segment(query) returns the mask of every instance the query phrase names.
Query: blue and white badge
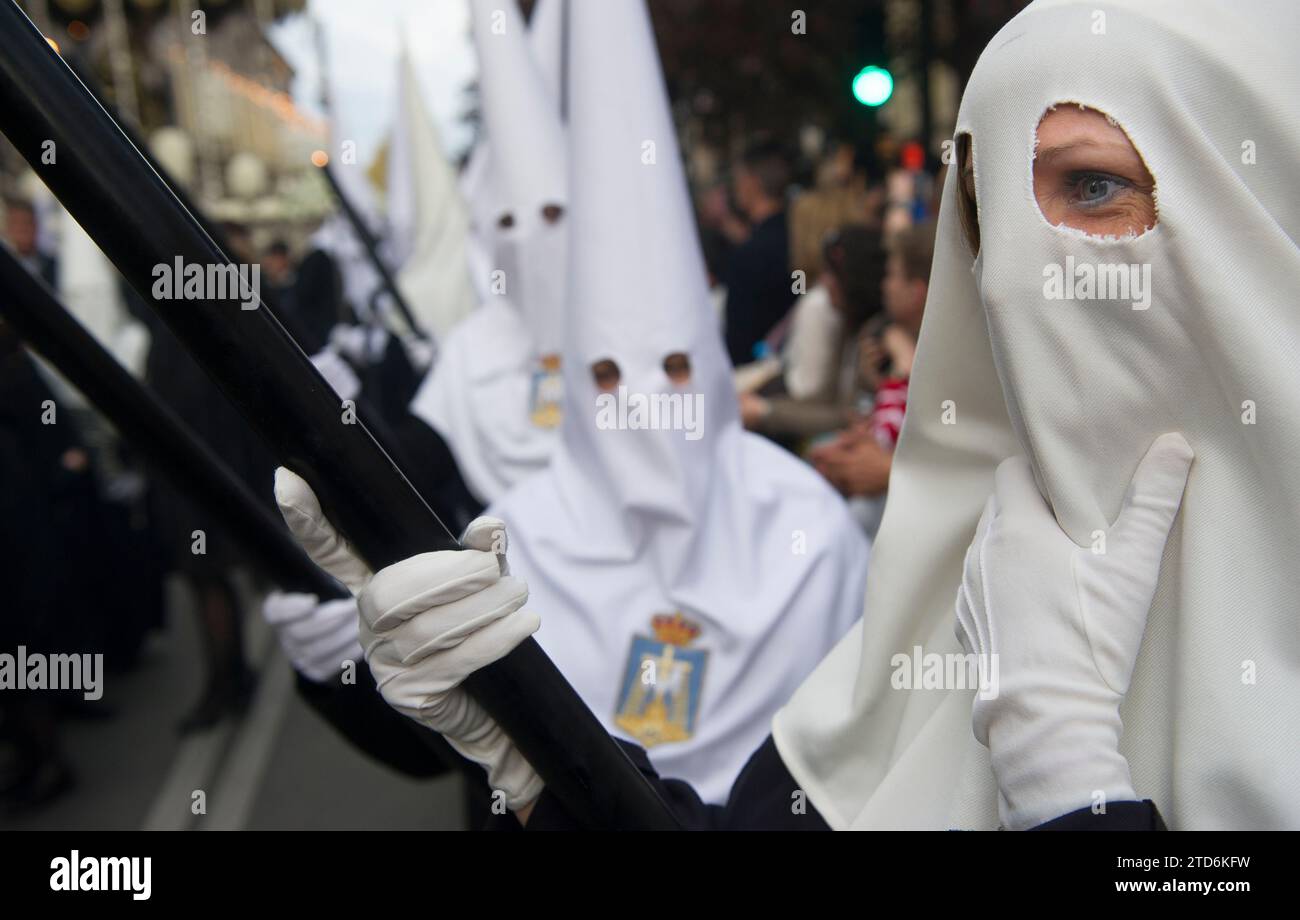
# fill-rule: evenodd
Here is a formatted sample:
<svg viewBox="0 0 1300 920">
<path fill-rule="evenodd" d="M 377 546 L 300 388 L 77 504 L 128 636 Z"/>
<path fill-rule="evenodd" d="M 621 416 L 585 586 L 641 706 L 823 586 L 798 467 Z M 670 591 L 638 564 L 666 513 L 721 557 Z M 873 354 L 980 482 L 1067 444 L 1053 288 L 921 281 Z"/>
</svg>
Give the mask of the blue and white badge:
<svg viewBox="0 0 1300 920">
<path fill-rule="evenodd" d="M 708 652 L 687 647 L 701 632 L 700 627 L 678 612 L 671 615 L 657 615 L 651 618 L 655 639 L 639 635 L 633 637 L 616 709 L 615 724 L 647 749 L 660 744 L 687 741 L 694 736 Z"/>
</svg>

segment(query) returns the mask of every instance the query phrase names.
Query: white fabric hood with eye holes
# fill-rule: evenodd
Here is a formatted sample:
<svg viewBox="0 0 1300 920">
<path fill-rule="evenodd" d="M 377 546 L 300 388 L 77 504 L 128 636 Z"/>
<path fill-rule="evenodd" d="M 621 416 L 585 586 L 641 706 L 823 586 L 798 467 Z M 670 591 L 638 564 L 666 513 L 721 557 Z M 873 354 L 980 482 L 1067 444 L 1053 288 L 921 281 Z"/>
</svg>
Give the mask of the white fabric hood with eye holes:
<svg viewBox="0 0 1300 920">
<path fill-rule="evenodd" d="M 954 602 L 965 552 L 1001 459 L 1025 453 L 1062 529 L 1082 547 L 1114 520 L 1136 464 L 1159 433 L 1180 430 L 1197 453 L 1178 518 L 1169 540 L 1134 677 L 1124 705 L 1122 745 L 1138 795 L 1154 800 L 1170 828 L 1300 828 L 1300 474 L 1300 315 L 1294 290 L 1300 278 L 1300 200 L 1293 187 L 1300 170 L 1299 7 L 1287 0 L 1237 4 L 1201 0 L 1035 2 L 1003 28 L 983 54 L 966 89 L 956 130 L 971 135 L 982 243 L 974 267 L 958 223 L 955 168 L 947 175 L 929 300 L 861 627 L 839 645 L 775 719 L 775 737 L 784 762 L 832 827 L 995 827 L 996 791 L 987 753 L 971 736 L 972 691 L 891 689 L 892 655 L 961 652 L 954 636 Z M 1108 114 L 1126 131 L 1157 183 L 1158 224 L 1135 238 L 1101 239 L 1049 225 L 1036 207 L 1031 159 L 1038 120 L 1057 103 L 1079 103 Z M 1077 264 L 1150 266 L 1150 304 L 1139 310 L 1130 299 L 1047 299 L 1044 271 L 1072 257 Z M 950 404 L 957 422 L 943 424 Z"/>
<path fill-rule="evenodd" d="M 483 305 L 456 328 L 441 348 L 441 357 L 414 398 L 410 410 L 444 436 L 471 491 L 484 503 L 494 501 L 523 477 L 546 466 L 557 439 L 559 371 L 542 367 L 540 358 L 560 350 L 567 264 L 567 214 L 556 224 L 545 224 L 540 211 L 548 204 L 567 204 L 564 138 L 556 102 L 540 74 L 522 19 L 513 3 L 477 0 L 470 6 L 480 65 L 480 90 L 487 135 L 467 167 L 466 183 L 474 222 L 474 244 L 469 259 Z M 500 269 L 505 291 L 494 285 L 492 274 Z M 503 214 L 511 215 L 513 227 L 497 226 Z"/>
<path fill-rule="evenodd" d="M 709 802 L 722 802 L 742 765 L 768 734 L 772 713 L 860 614 L 868 547 L 840 498 L 812 470 L 781 449 L 741 429 L 726 356 L 713 317 L 689 198 L 647 11 L 638 0 L 573 0 L 570 10 L 572 286 L 564 349 L 565 407 L 561 441 L 547 470 L 523 482 L 491 509 L 509 524 L 511 566 L 531 587 L 530 607 L 543 617 L 537 639 L 611 732 L 654 743 L 648 752 L 663 775 L 689 779 Z M 591 364 L 607 359 L 618 363 L 627 408 L 637 398 L 677 399 L 679 427 L 639 428 L 598 397 Z M 691 382 L 675 388 L 662 369 L 666 355 L 687 354 L 692 368 Z M 648 680 L 644 664 L 660 669 Z M 685 417 L 688 403 L 702 413 Z"/>
<path fill-rule="evenodd" d="M 491 276 L 496 258 L 497 222 L 505 207 L 501 199 L 502 181 L 493 165 L 492 140 L 489 131 L 483 128 L 462 173 L 460 184 L 462 194 L 469 204 L 471 215 L 471 273 L 481 300 L 487 300 L 491 290 Z M 560 111 L 561 76 L 563 65 L 563 0 L 537 0 L 528 27 L 529 46 L 546 90 L 555 102 L 556 111 Z M 565 171 L 562 159 L 558 164 L 558 173 L 564 180 Z M 526 85 L 522 92 L 531 97 L 534 91 Z M 498 90 L 506 84 L 494 79 L 493 84 Z M 480 71 L 488 65 L 485 58 L 480 63 Z"/>
<path fill-rule="evenodd" d="M 503 270 L 507 299 L 522 314 L 539 355 L 559 352 L 564 311 L 568 231 L 568 215 L 551 224 L 542 218 L 546 206 L 566 207 L 568 200 L 564 129 L 559 118 L 559 101 L 550 90 L 516 5 L 496 0 L 472 0 L 471 9 L 475 44 L 480 63 L 479 87 L 486 132 L 490 141 L 491 205 L 498 213 L 484 215 L 490 227 L 494 266 Z M 501 218 L 509 216 L 509 226 L 502 225 Z"/>
</svg>

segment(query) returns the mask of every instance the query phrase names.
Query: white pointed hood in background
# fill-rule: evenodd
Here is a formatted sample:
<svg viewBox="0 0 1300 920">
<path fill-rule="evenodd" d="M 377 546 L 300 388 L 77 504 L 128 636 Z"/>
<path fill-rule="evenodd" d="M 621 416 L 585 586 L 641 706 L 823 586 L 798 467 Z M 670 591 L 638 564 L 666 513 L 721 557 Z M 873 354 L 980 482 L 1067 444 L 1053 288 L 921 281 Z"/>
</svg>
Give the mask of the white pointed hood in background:
<svg viewBox="0 0 1300 920">
<path fill-rule="evenodd" d="M 556 100 L 563 119 L 563 80 L 566 6 L 569 0 L 536 0 L 529 22 L 529 36 L 534 58 L 549 95 Z"/>
<path fill-rule="evenodd" d="M 487 204 L 496 211 L 477 214 L 478 222 L 491 225 L 494 268 L 503 270 L 507 297 L 526 320 L 539 356 L 559 352 L 565 302 L 568 229 L 565 134 L 559 118 L 558 101 L 549 90 L 530 43 L 527 29 L 515 3 L 496 0 L 471 0 L 471 11 L 474 39 L 480 66 L 480 100 L 491 156 Z M 548 221 L 543 211 L 550 206 L 559 208 L 559 217 Z"/>
<path fill-rule="evenodd" d="M 565 404 L 561 443 L 547 470 L 525 481 L 492 508 L 510 526 L 510 564 L 530 584 L 530 604 L 543 618 L 537 638 L 608 728 L 645 742 L 652 710 L 636 710 L 640 655 L 657 638 L 678 612 L 698 634 L 682 646 L 662 685 L 679 740 L 654 745 L 649 752 L 662 774 L 690 779 L 708 801 L 722 802 L 740 767 L 767 734 L 773 711 L 860 614 L 868 546 L 839 498 L 812 470 L 779 448 L 742 430 L 722 341 L 713 321 L 703 262 L 649 18 L 641 0 L 574 0 L 570 6 L 571 301 L 564 348 Z M 591 364 L 604 359 L 618 363 L 626 392 L 643 398 L 672 397 L 703 409 L 698 426 L 643 430 L 621 429 L 600 409 Z M 684 353 L 693 367 L 690 382 L 676 388 L 663 371 L 665 356 Z"/>
<path fill-rule="evenodd" d="M 470 212 L 470 232 L 469 257 L 472 280 L 481 300 L 486 301 L 492 294 L 491 275 L 496 265 L 498 220 L 504 209 L 501 202 L 501 179 L 493 165 L 492 143 L 485 124 L 481 124 L 477 142 L 470 154 L 460 178 L 460 190 Z M 534 7 L 528 30 L 529 44 L 549 92 L 559 109 L 563 47 L 563 24 L 562 11 L 565 0 L 538 0 Z M 485 63 L 480 59 L 480 72 Z"/>
<path fill-rule="evenodd" d="M 485 132 L 469 161 L 461 183 L 469 198 L 474 227 L 468 257 L 482 306 L 442 344 L 441 358 L 417 393 L 410 410 L 438 431 L 447 442 L 472 493 L 486 503 L 496 500 L 528 475 L 546 467 L 558 438 L 561 386 L 557 354 L 561 343 L 567 272 L 567 213 L 555 224 L 542 219 L 545 205 L 566 205 L 565 145 L 556 102 L 542 85 L 523 23 L 512 2 L 489 1 L 471 5 L 480 72 L 480 93 Z M 510 227 L 501 227 L 503 215 L 510 215 Z"/>
<path fill-rule="evenodd" d="M 409 55 L 404 46 L 399 60 L 397 117 L 389 150 L 387 201 L 394 259 L 399 266 L 396 284 L 417 318 L 438 341 L 477 306 L 477 299 L 470 281 L 467 253 L 468 214 L 460 196 L 455 170 L 448 161 L 432 119 L 424 102 Z"/>
<path fill-rule="evenodd" d="M 785 764 L 830 825 L 838 828 L 990 828 L 998 824 L 997 789 L 986 750 L 972 736 L 972 690 L 895 689 L 893 655 L 962 653 L 954 636 L 954 603 L 965 555 L 1001 459 L 1025 454 L 1062 530 L 1083 547 L 1115 520 L 1134 469 L 1160 433 L 1181 431 L 1196 454 L 1179 513 L 1168 541 L 1131 685 L 1122 707 L 1124 753 L 1139 797 L 1152 799 L 1171 829 L 1300 828 L 1300 645 L 1296 610 L 1300 584 L 1300 474 L 1300 319 L 1294 291 L 1300 272 L 1300 201 L 1293 188 L 1300 165 L 1300 69 L 1294 47 L 1300 13 L 1293 1 L 1139 0 L 1039 0 L 1011 20 L 984 50 L 965 90 L 955 130 L 971 135 L 981 241 L 973 262 L 957 216 L 957 170 L 946 177 L 927 306 L 862 626 L 837 647 L 776 718 L 775 740 Z M 1108 115 L 1126 132 L 1156 181 L 1159 222 L 1137 237 L 1104 239 L 1047 223 L 1035 202 L 1032 171 L 1036 127 L 1049 107 L 1080 104 Z M 1148 303 L 1138 310 L 1129 299 L 1047 299 L 1044 270 L 1077 263 L 1149 269 Z M 955 406 L 956 424 L 942 417 L 949 400 Z"/>
</svg>

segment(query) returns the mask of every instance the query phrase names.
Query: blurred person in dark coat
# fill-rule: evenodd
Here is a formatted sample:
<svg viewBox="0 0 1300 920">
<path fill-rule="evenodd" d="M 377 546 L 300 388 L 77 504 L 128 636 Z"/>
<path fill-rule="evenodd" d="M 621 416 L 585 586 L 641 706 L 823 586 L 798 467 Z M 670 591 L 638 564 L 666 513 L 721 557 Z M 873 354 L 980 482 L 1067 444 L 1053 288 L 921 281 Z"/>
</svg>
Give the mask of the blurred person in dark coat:
<svg viewBox="0 0 1300 920">
<path fill-rule="evenodd" d="M 737 206 L 752 226 L 752 233 L 732 253 L 725 275 L 727 294 L 724 324 L 726 346 L 733 366 L 740 366 L 755 359 L 755 348 L 785 315 L 793 303 L 795 295 L 789 270 L 789 247 L 785 194 L 790 174 L 789 164 L 780 148 L 768 142 L 759 142 L 750 146 L 735 169 L 733 192 Z"/>
<path fill-rule="evenodd" d="M 4 201 L 5 220 L 4 239 L 17 257 L 29 270 L 48 284 L 54 287 L 56 275 L 56 260 L 38 249 L 38 226 L 34 205 L 23 199 L 11 198 Z"/>
<path fill-rule="evenodd" d="M 0 495 L 0 555 L 7 598 L 0 608 L 0 650 L 13 655 L 21 645 L 29 653 L 81 653 L 84 636 L 71 609 L 79 598 L 78 558 L 64 548 L 67 518 L 89 478 L 89 460 L 71 420 L 60 420 L 54 397 L 9 326 L 0 319 Z M 0 793 L 10 814 L 31 811 L 64 794 L 73 784 L 73 774 L 59 739 L 57 711 L 58 696 L 55 691 L 7 688 L 0 697 L 0 704 L 15 756 L 0 781 Z"/>
</svg>

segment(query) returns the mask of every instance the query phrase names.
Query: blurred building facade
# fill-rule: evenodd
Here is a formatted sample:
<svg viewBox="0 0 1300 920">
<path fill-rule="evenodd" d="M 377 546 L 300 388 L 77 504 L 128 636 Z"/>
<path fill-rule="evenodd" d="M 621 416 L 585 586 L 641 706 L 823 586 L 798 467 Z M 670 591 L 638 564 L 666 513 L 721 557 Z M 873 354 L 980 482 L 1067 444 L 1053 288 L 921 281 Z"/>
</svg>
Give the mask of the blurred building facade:
<svg viewBox="0 0 1300 920">
<path fill-rule="evenodd" d="M 267 39 L 265 30 L 278 19 L 304 10 L 305 0 L 22 0 L 23 9 L 57 49 L 107 103 L 144 138 L 165 169 L 190 192 L 200 207 L 212 218 L 278 226 L 313 222 L 333 207 L 329 194 L 310 161 L 311 152 L 322 145 L 327 132 L 324 121 L 301 111 L 289 96 L 294 70 Z M 16 184 L 26 168 L 14 151 L 5 150 L 4 191 L 23 191 Z"/>
</svg>

